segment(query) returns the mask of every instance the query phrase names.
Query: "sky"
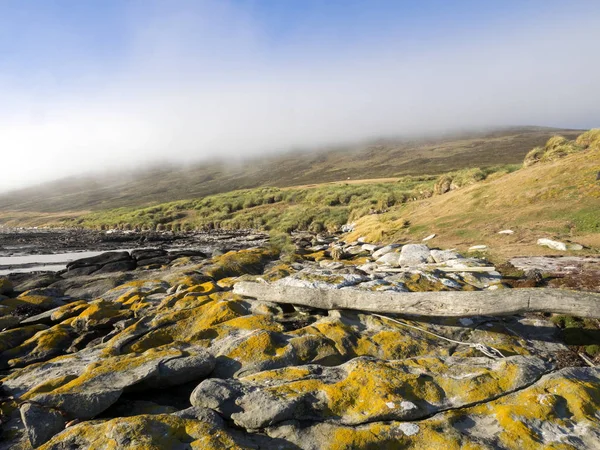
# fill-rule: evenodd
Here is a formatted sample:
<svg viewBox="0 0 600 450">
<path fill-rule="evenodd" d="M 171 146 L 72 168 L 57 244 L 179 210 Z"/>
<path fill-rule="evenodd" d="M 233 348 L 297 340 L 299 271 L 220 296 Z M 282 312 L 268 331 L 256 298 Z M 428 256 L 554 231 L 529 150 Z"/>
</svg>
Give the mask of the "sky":
<svg viewBox="0 0 600 450">
<path fill-rule="evenodd" d="M 2 166 L 0 192 L 93 171 L 133 170 L 144 163 L 187 163 L 220 157 L 231 161 L 269 153 L 371 139 L 515 125 L 534 125 L 579 128 L 600 127 L 600 2 L 596 0 L 454 0 L 327 0 L 89 0 L 0 0 L 0 147 Z"/>
</svg>

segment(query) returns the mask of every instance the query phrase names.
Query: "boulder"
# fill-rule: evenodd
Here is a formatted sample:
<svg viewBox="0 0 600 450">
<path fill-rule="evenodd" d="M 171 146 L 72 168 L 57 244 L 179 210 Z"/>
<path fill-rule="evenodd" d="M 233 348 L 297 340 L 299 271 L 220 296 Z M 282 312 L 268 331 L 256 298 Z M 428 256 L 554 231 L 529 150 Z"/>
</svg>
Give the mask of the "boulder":
<svg viewBox="0 0 600 450">
<path fill-rule="evenodd" d="M 129 253 L 125 251 L 119 252 L 106 252 L 94 257 L 84 258 L 73 261 L 67 264 L 67 269 L 69 270 L 76 269 L 81 267 L 94 266 L 104 266 L 108 264 L 124 261 L 131 261 L 132 259 Z"/>
<path fill-rule="evenodd" d="M 103 266 L 97 265 L 93 265 L 89 266 L 81 267 L 74 269 L 68 270 L 62 273 L 62 278 L 68 278 L 84 276 L 90 275 L 99 270 Z"/>
<path fill-rule="evenodd" d="M 151 350 L 140 354 L 131 354 L 103 358 L 90 365 L 77 377 L 50 392 L 35 395 L 31 398 L 40 405 L 61 410 L 70 419 L 91 419 L 116 402 L 124 390 L 135 385 L 138 390 L 153 388 L 162 388 L 197 380 L 207 375 L 214 369 L 215 359 L 202 348 L 179 345 L 164 349 Z"/>
<path fill-rule="evenodd" d="M 393 251 L 402 246 L 399 244 L 391 244 L 383 247 L 377 250 L 372 254 L 373 258 L 379 258 L 388 253 L 393 252 Z"/>
<path fill-rule="evenodd" d="M 437 263 L 444 263 L 450 260 L 454 260 L 462 258 L 460 254 L 454 251 L 450 250 L 445 250 L 431 249 L 430 253 L 433 259 Z"/>
<path fill-rule="evenodd" d="M 514 392 L 508 392 L 496 398 L 455 410 L 440 413 L 432 417 L 417 421 L 403 421 L 375 422 L 357 426 L 343 424 L 337 421 L 304 423 L 293 421 L 267 428 L 266 432 L 269 436 L 287 441 L 305 450 L 319 450 L 324 448 L 404 448 L 427 449 L 435 448 L 544 449 L 556 448 L 575 449 L 591 449 L 600 448 L 600 429 L 597 418 L 597 406 L 600 382 L 600 368 L 573 367 L 560 370 L 542 377 L 534 383 Z M 328 445 L 329 439 L 335 439 L 335 445 Z"/>
<path fill-rule="evenodd" d="M 544 246 L 545 246 L 554 250 L 565 251 L 567 251 L 567 244 L 564 243 L 559 241 L 555 241 L 550 239 L 545 238 L 541 238 L 537 240 L 537 245 Z"/>
<path fill-rule="evenodd" d="M 132 258 L 138 261 L 141 260 L 167 256 L 168 252 L 162 249 L 136 249 L 131 252 Z"/>
<path fill-rule="evenodd" d="M 453 409 L 491 400 L 504 393 L 526 387 L 553 367 L 539 358 L 515 356 L 497 360 L 486 358 L 424 358 L 402 361 L 383 361 L 361 356 L 335 368 L 313 365 L 286 368 L 258 373 L 237 379 L 209 379 L 200 383 L 190 396 L 191 405 L 214 409 L 239 426 L 249 429 L 259 429 L 290 420 L 325 421 L 333 415 L 339 423 L 355 425 L 378 421 L 399 420 L 413 420 L 426 417 L 447 409 Z"/>
<path fill-rule="evenodd" d="M 102 266 L 102 267 L 93 273 L 97 275 L 100 274 L 115 272 L 122 272 L 134 270 L 138 266 L 134 260 L 124 260 L 122 261 L 113 262 Z"/>
<path fill-rule="evenodd" d="M 28 437 L 32 447 L 36 448 L 47 442 L 56 434 L 64 429 L 66 422 L 64 417 L 55 409 L 46 408 L 37 404 L 25 403 L 20 408 L 20 412 L 22 420 L 27 432 Z"/>
<path fill-rule="evenodd" d="M 381 247 L 374 244 L 366 244 L 366 243 L 361 246 L 361 247 L 363 251 L 368 251 L 366 252 L 372 253 L 378 250 Z"/>
<path fill-rule="evenodd" d="M 147 266 L 159 266 L 168 265 L 172 260 L 173 259 L 167 256 L 158 256 L 151 258 L 147 259 L 143 259 L 137 260 L 137 267 L 139 268 Z"/>
<path fill-rule="evenodd" d="M 430 256 L 430 250 L 427 245 L 421 244 L 409 244 L 403 246 L 400 253 L 399 264 L 401 266 L 414 266 L 422 264 L 427 263 Z"/>
<path fill-rule="evenodd" d="M 13 285 L 11 281 L 7 278 L 3 277 L 0 277 L 0 295 L 7 294 L 11 293 L 13 290 Z"/>
<path fill-rule="evenodd" d="M 400 261 L 401 253 L 389 252 L 387 253 L 386 253 L 375 261 L 377 264 L 390 266 L 393 267 L 399 267 L 400 265 Z"/>
</svg>

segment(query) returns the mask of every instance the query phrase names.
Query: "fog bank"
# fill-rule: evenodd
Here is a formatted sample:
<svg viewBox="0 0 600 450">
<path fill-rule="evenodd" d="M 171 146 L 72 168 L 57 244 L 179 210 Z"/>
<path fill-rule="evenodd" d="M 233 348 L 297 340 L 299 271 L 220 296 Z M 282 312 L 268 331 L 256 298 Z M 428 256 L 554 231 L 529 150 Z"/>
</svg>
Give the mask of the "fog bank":
<svg viewBox="0 0 600 450">
<path fill-rule="evenodd" d="M 47 77 L 37 73 L 24 79 L 4 69 L 0 75 L 0 144 L 3 172 L 0 178 L 0 192 L 88 171 L 135 168 L 138 164 L 164 160 L 181 163 L 217 157 L 231 159 L 267 153 L 382 137 L 427 134 L 451 130 L 516 125 L 533 125 L 584 128 L 600 125 L 600 59 L 596 57 L 600 40 L 600 8 L 548 11 L 513 22 L 498 22 L 488 28 L 465 29 L 450 38 L 433 34 L 430 39 L 411 41 L 403 31 L 389 27 L 373 38 L 344 44 L 323 36 L 299 33 L 277 48 L 251 10 L 226 2 L 182 3 L 174 10 L 161 3 L 151 15 L 139 5 L 128 8 L 119 58 L 100 59 L 90 52 L 84 60 Z"/>
</svg>

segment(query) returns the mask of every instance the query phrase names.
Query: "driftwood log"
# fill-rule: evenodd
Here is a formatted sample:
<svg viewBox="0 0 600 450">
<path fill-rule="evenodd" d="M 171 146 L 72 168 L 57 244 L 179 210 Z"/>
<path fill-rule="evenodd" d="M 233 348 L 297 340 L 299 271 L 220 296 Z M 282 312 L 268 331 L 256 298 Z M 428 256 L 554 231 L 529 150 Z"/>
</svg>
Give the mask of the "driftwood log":
<svg viewBox="0 0 600 450">
<path fill-rule="evenodd" d="M 527 289 L 504 289 L 493 291 L 452 291 L 430 292 L 410 292 L 406 293 L 385 291 L 375 292 L 351 289 L 343 290 L 331 290 L 271 285 L 263 283 L 247 282 L 240 282 L 234 285 L 234 293 L 244 296 L 270 302 L 292 304 L 322 309 L 348 309 L 379 313 L 387 313 L 435 317 L 454 317 L 510 315 L 529 312 L 545 312 L 570 315 L 589 318 L 600 318 L 600 294 L 556 289 L 531 288 Z"/>
</svg>

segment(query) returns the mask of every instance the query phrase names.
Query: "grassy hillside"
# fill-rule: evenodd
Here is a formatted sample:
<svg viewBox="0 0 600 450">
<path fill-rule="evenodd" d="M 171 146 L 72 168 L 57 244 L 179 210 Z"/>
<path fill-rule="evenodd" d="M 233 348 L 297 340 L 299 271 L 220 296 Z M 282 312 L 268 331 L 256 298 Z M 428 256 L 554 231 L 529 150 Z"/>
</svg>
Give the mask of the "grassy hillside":
<svg viewBox="0 0 600 450">
<path fill-rule="evenodd" d="M 292 188 L 278 188 L 272 187 L 238 191 L 210 196 L 196 200 L 172 202 L 145 208 L 121 208 L 105 211 L 100 211 L 64 220 L 62 224 L 95 228 L 156 229 L 178 230 L 223 228 L 230 229 L 245 229 L 249 228 L 287 232 L 299 230 L 322 231 L 337 231 L 346 223 L 370 214 L 381 214 L 396 206 L 432 196 L 441 177 L 437 175 L 424 175 L 403 177 L 393 182 L 338 182 Z M 472 184 L 491 176 L 498 176 L 516 170 L 519 166 L 509 165 L 480 169 L 465 169 L 450 174 L 458 187 Z"/>
<path fill-rule="evenodd" d="M 408 175 L 436 174 L 459 169 L 521 163 L 526 153 L 534 147 L 541 145 L 557 132 L 572 139 L 579 131 L 529 127 L 486 132 L 456 134 L 443 137 L 408 141 L 382 141 L 376 143 L 283 154 L 248 161 L 204 163 L 186 167 L 163 166 L 153 169 L 141 169 L 134 173 L 119 173 L 101 178 L 74 178 L 18 191 L 0 196 L 0 212 L 18 211 L 53 213 L 83 210 L 102 210 L 120 207 L 134 207 L 153 205 L 170 201 L 197 198 L 212 194 L 264 186 L 282 187 L 331 182 L 336 180 L 400 177 Z"/>
<path fill-rule="evenodd" d="M 468 187 L 396 207 L 384 214 L 366 216 L 357 221 L 356 231 L 349 237 L 367 236 L 372 241 L 417 241 L 432 233 L 439 234 L 437 240 L 447 246 L 455 246 L 463 249 L 474 244 L 486 244 L 505 254 L 526 251 L 530 254 L 547 252 L 542 248 L 534 245 L 538 237 L 545 237 L 574 240 L 585 245 L 600 247 L 600 181 L 596 180 L 600 169 L 600 130 L 592 130 L 575 141 L 559 140 L 562 145 L 556 145 L 557 139 L 551 139 L 545 147 L 533 150 L 540 156 L 527 167 L 498 178 L 491 177 L 486 180 Z M 498 230 L 511 229 L 515 231 L 514 235 L 499 235 Z"/>
</svg>

